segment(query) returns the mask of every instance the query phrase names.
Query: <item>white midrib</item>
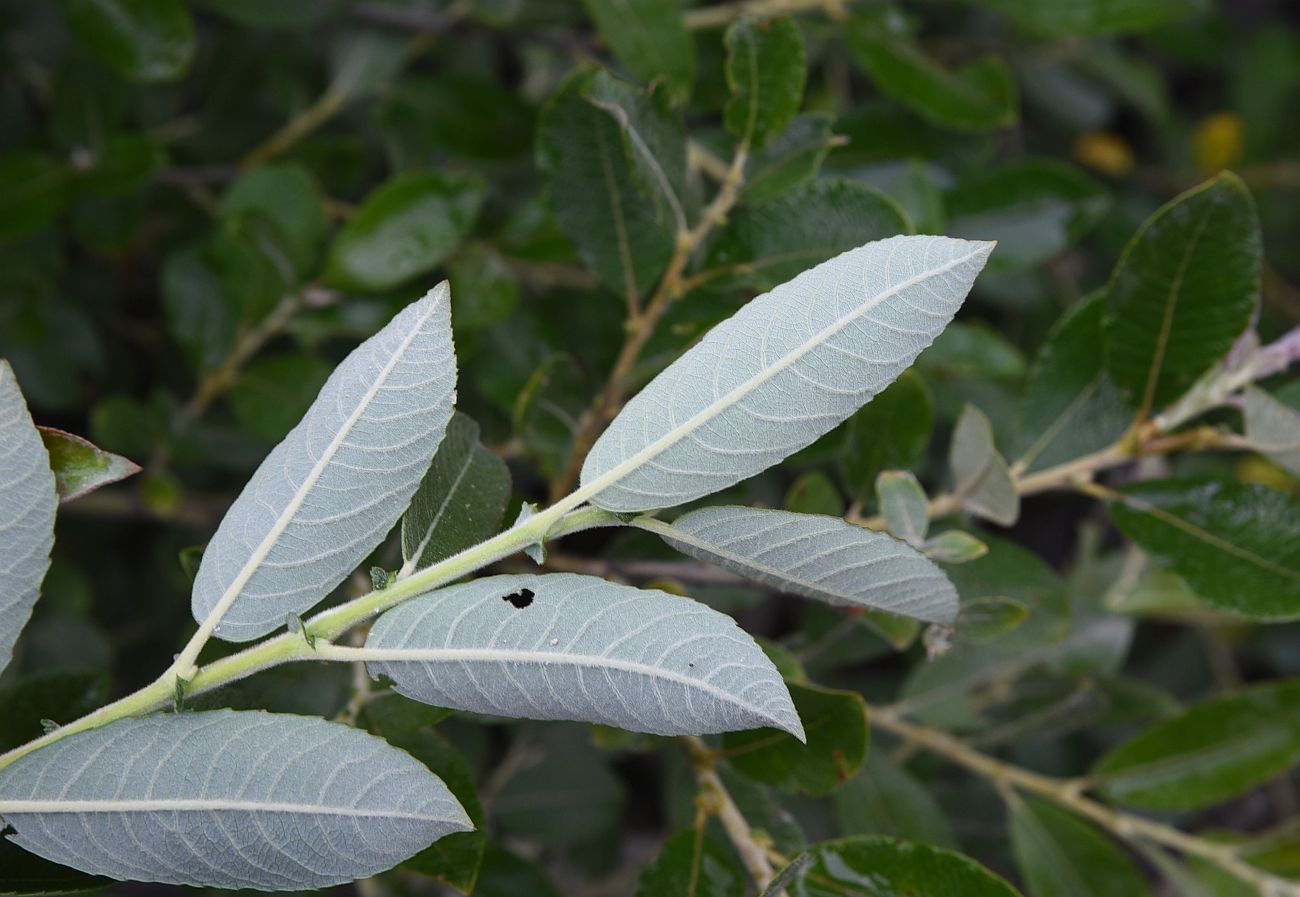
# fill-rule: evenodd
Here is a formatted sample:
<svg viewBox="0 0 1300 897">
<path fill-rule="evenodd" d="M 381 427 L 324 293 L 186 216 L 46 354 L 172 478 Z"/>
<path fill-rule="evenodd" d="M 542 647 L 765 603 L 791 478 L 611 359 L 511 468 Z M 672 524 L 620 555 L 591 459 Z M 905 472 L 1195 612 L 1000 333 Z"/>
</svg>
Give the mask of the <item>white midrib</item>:
<svg viewBox="0 0 1300 897">
<path fill-rule="evenodd" d="M 50 800 L 0 800 L 0 815 L 17 814 L 153 812 L 186 811 L 229 811 L 351 817 L 404 819 L 427 821 L 447 821 L 442 817 L 392 810 L 372 809 L 227 799 L 163 799 Z"/>
<path fill-rule="evenodd" d="M 736 387 L 712 404 L 702 409 L 678 427 L 660 437 L 639 451 L 583 486 L 574 495 L 584 499 L 594 496 L 686 437 L 696 429 L 734 405 L 751 392 L 788 368 L 809 352 L 826 342 L 832 335 L 904 290 L 962 265 L 984 252 L 989 243 L 979 243 L 976 250 L 933 269 L 917 274 L 887 289 L 849 314 L 826 327 L 747 382 Z"/>
<path fill-rule="evenodd" d="M 203 622 L 191 642 L 201 646 L 242 591 L 290 523 L 354 426 L 363 414 L 431 316 L 440 309 L 447 297 L 447 291 L 441 290 L 424 315 L 418 318 L 353 411 L 345 421 L 266 535 L 254 551 Z"/>
</svg>

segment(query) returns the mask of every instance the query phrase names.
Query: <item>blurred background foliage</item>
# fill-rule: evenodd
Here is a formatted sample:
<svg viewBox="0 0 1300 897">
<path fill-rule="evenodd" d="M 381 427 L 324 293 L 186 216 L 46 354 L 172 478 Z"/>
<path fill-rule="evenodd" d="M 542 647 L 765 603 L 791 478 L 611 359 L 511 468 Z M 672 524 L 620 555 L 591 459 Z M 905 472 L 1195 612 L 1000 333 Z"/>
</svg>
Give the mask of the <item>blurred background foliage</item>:
<svg viewBox="0 0 1300 897">
<path fill-rule="evenodd" d="M 704 237 L 621 383 L 632 390 L 749 297 L 846 248 L 903 231 L 1000 241 L 961 316 L 909 374 L 849 423 L 788 463 L 726 493 L 725 500 L 839 515 L 875 514 L 878 473 L 909 468 L 932 494 L 950 487 L 949 439 L 969 402 L 1005 457 L 1018 459 L 1033 439 L 1039 348 L 1063 314 L 1105 283 L 1131 235 L 1164 201 L 1225 169 L 1236 169 L 1257 203 L 1266 260 L 1257 330 L 1266 343 L 1300 322 L 1300 12 L 1285 0 L 932 0 L 907 4 L 774 1 L 679 8 L 669 1 L 57 0 L 0 0 L 0 355 L 11 361 L 38 423 L 84 435 L 144 467 L 137 477 L 64 506 L 44 598 L 0 690 L 0 749 L 152 678 L 192 630 L 186 597 L 195 556 L 252 470 L 301 415 L 332 368 L 354 345 L 443 277 L 452 280 L 460 404 L 513 475 L 512 509 L 563 488 L 625 338 L 625 318 L 652 305 L 681 221 L 696 221 L 728 174 L 739 114 L 729 103 L 726 28 L 744 12 L 799 14 L 763 28 L 763 73 L 786 99 L 750 142 L 738 204 Z M 968 635 L 932 664 L 913 627 L 800 604 L 686 566 L 647 536 L 592 534 L 558 547 L 548 563 L 683 591 L 734 614 L 787 665 L 804 719 L 829 718 L 831 736 L 797 757 L 728 735 L 723 779 L 750 822 L 787 855 L 826 837 L 881 832 L 960 849 L 1023 883 L 1033 895 L 1145 893 L 1160 870 L 1190 895 L 1246 894 L 1212 867 L 1130 856 L 1056 807 L 1016 799 L 1004 829 L 994 788 L 878 731 L 867 765 L 863 701 L 902 701 L 910 717 L 1035 771 L 1073 776 L 1124 737 L 1219 689 L 1300 673 L 1297 624 L 1257 627 L 1210 612 L 1183 578 L 1145 563 L 1091 498 L 1055 492 L 1025 497 L 1011 527 L 970 523 L 988 554 L 949 570 L 965 601 L 988 598 L 981 639 Z M 702 848 L 709 894 L 741 894 L 745 873 L 719 831 L 662 842 L 697 818 L 688 762 L 660 740 L 574 725 L 518 724 L 417 711 L 392 695 L 367 704 L 359 721 L 410 749 L 452 783 L 485 832 L 429 852 L 372 885 L 387 894 L 427 893 L 446 884 L 478 894 L 672 894 Z M 327 666 L 276 669 L 206 699 L 218 704 L 338 715 L 355 695 L 352 672 Z M 1176 822 L 1243 836 L 1295 816 L 1295 780 L 1262 774 L 1181 807 Z M 1277 490 L 1280 531 L 1297 531 L 1295 459 L 1200 453 L 1148 462 L 1147 470 Z M 1059 891 L 1040 861 L 1055 840 L 1120 869 L 1119 881 Z M 1298 842 L 1276 834 L 1256 852 L 1283 874 L 1300 870 Z M 632 145 L 611 109 L 634 118 L 649 155 Z M 1294 381 L 1273 390 L 1283 404 L 1300 407 Z M 952 535 L 953 556 L 979 554 L 978 544 Z M 627 204 L 627 219 L 610 218 L 610 197 Z M 1283 754 L 1300 753 L 1299 721 Z M 1300 718 L 1294 696 L 1278 712 Z M 393 566 L 393 544 L 374 563 Z"/>
</svg>

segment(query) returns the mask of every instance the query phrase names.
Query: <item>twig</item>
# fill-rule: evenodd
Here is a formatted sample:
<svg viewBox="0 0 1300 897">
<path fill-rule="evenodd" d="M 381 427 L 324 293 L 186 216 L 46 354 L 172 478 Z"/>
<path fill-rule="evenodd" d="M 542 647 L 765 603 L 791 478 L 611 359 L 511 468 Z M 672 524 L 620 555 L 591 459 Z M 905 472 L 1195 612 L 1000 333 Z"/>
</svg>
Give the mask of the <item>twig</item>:
<svg viewBox="0 0 1300 897">
<path fill-rule="evenodd" d="M 722 27 L 743 16 L 763 18 L 819 11 L 834 19 L 842 19 L 847 15 L 846 8 L 850 0 L 742 0 L 738 2 L 725 3 L 688 10 L 683 15 L 684 24 L 690 29 L 705 29 Z"/>
</svg>

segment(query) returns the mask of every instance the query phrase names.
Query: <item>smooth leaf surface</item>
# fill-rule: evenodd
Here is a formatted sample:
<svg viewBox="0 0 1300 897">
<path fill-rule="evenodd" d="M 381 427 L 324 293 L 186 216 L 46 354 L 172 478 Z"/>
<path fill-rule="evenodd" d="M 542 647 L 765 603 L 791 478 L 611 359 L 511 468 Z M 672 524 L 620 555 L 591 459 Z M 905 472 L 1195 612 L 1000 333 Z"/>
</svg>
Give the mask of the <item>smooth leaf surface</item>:
<svg viewBox="0 0 1300 897">
<path fill-rule="evenodd" d="M 483 201 L 484 185 L 472 176 L 422 172 L 398 175 L 372 192 L 347 222 L 330 249 L 327 278 L 345 288 L 377 292 L 391 288 L 437 267 L 469 234 Z"/>
<path fill-rule="evenodd" d="M 870 494 L 882 472 L 892 468 L 911 469 L 922 463 L 933 432 L 934 404 L 930 391 L 921 377 L 913 371 L 906 371 L 892 384 L 846 421 L 839 463 L 840 474 L 849 493 L 861 501 Z"/>
<path fill-rule="evenodd" d="M 391 677 L 399 693 L 438 706 L 530 719 L 573 719 L 657 734 L 698 734 L 771 726 L 802 736 L 802 729 L 784 682 L 762 651 L 730 618 L 693 601 L 650 590 L 641 590 L 575 574 L 493 576 L 437 591 L 388 611 L 372 628 L 365 647 L 384 656 L 368 664 L 372 674 Z"/>
<path fill-rule="evenodd" d="M 739 19 L 727 29 L 724 39 L 727 55 L 725 72 L 730 95 L 724 114 L 724 125 L 733 136 L 755 147 L 763 147 L 784 131 L 797 112 L 802 101 L 807 72 L 803 40 L 799 26 L 792 18 L 784 17 L 761 22 L 746 18 Z"/>
<path fill-rule="evenodd" d="M 745 892 L 746 880 L 743 872 L 718 841 L 706 833 L 689 829 L 677 833 L 668 839 L 656 858 L 645 870 L 638 879 L 635 897 L 735 897 Z"/>
<path fill-rule="evenodd" d="M 862 835 L 875 834 L 931 844 L 937 847 L 956 849 L 957 842 L 951 826 L 930 791 L 905 770 L 883 759 L 879 751 L 870 753 L 863 771 L 837 790 L 833 798 L 833 807 L 836 821 L 842 832 L 848 835 Z"/>
<path fill-rule="evenodd" d="M 1013 525 L 1019 514 L 1019 497 L 1005 461 L 996 449 L 992 426 L 987 416 L 972 405 L 966 405 L 954 428 L 949 456 L 954 482 L 954 492 L 961 496 L 963 508 L 980 517 L 1005 526 Z"/>
<path fill-rule="evenodd" d="M 1091 774 L 1108 800 L 1149 810 L 1191 810 L 1209 806 L 1236 796 L 1272 778 L 1300 760 L 1300 681 L 1291 680 L 1255 686 L 1237 693 L 1203 701 L 1172 718 L 1156 724 L 1108 753 L 1094 767 Z"/>
<path fill-rule="evenodd" d="M 1140 547 L 1186 581 L 1206 605 L 1225 612 L 1258 620 L 1284 620 L 1300 618 L 1300 502 L 1266 486 L 1216 482 L 1165 481 L 1140 483 L 1124 490 L 1123 497 L 1110 504 L 1111 516 L 1120 530 Z"/>
<path fill-rule="evenodd" d="M 1275 463 L 1295 476 L 1300 476 L 1300 412 L 1273 397 L 1261 389 L 1253 387 L 1245 391 L 1243 409 L 1246 437 Z"/>
<path fill-rule="evenodd" d="M 1178 196 L 1148 219 L 1127 246 L 1107 287 L 1106 368 L 1117 385 L 1127 393 L 1130 404 L 1142 411 L 1158 410 L 1184 394 L 1198 378 L 1224 357 L 1250 322 L 1256 308 L 1260 286 L 1262 246 L 1255 205 L 1245 185 L 1235 175 L 1225 173 Z"/>
<path fill-rule="evenodd" d="M 808 850 L 812 860 L 787 890 L 791 897 L 953 897 L 1018 897 L 1017 892 L 1003 880 L 973 860 L 954 851 L 882 837 L 867 836 L 824 842 Z"/>
<path fill-rule="evenodd" d="M 248 641 L 282 626 L 287 614 L 306 612 L 351 572 L 402 514 L 426 472 L 452 413 L 456 374 L 450 328 L 449 291 L 445 283 L 399 313 L 387 326 L 352 352 L 332 374 L 304 418 L 267 457 L 231 507 L 205 551 L 192 594 L 192 612 L 200 623 L 217 614 L 216 635 L 231 641 Z"/>
<path fill-rule="evenodd" d="M 106 63 L 121 75 L 133 81 L 146 82 L 170 81 L 179 78 L 189 67 L 195 51 L 195 29 L 189 14 L 181 0 L 59 0 L 59 7 L 70 29 Z"/>
<path fill-rule="evenodd" d="M 0 359 L 0 494 L 5 498 L 0 504 L 0 672 L 8 665 L 16 642 L 30 615 L 40 593 L 41 583 L 49 567 L 58 497 L 48 455 L 32 419 L 14 373 L 8 362 Z"/>
<path fill-rule="evenodd" d="M 361 731 L 313 718 L 250 712 L 214 711 L 122 720 L 68 738 L 16 761 L 0 780 L 0 816 L 17 831 L 10 839 L 31 852 L 83 871 L 113 878 L 215 887 L 282 890 L 338 884 L 384 871 L 447 833 L 470 829 L 469 819 L 441 780 L 404 753 Z"/>
<path fill-rule="evenodd" d="M 402 540 L 403 558 L 411 569 L 426 567 L 490 537 L 499 530 L 511 490 L 510 473 L 504 462 L 480 444 L 478 423 L 457 412 L 452 418 L 432 463 L 402 519 Z"/>
<path fill-rule="evenodd" d="M 49 671 L 20 677 L 12 684 L 0 691 L 0 752 L 6 752 L 44 734 L 42 720 L 71 721 L 93 711 L 108 698 L 108 681 L 104 673 L 83 671 Z"/>
<path fill-rule="evenodd" d="M 929 525 L 928 497 L 914 475 L 906 471 L 883 471 L 876 480 L 876 492 L 878 504 L 888 532 L 917 548 L 925 541 Z"/>
<path fill-rule="evenodd" d="M 1027 889 L 1031 897 L 1145 897 L 1151 890 L 1141 873 L 1119 846 L 1089 823 L 1061 808 L 1037 799 L 1027 798 L 1013 802 L 1010 821 L 1011 839 L 1017 865 L 1027 883 Z"/>
<path fill-rule="evenodd" d="M 220 199 L 219 210 L 224 217 L 252 212 L 266 216 L 278 227 L 291 251 L 296 272 L 301 278 L 312 275 L 327 227 L 324 199 L 320 188 L 307 168 L 294 164 L 264 166 L 245 173 L 228 188 Z"/>
<path fill-rule="evenodd" d="M 30 151 L 18 151 L 0 155 L 0 215 L 0 237 L 12 237 L 39 230 L 62 212 L 71 198 L 72 172 L 66 163 L 41 153 Z"/>
<path fill-rule="evenodd" d="M 1004 14 L 1018 24 L 1034 31 L 1053 36 L 1101 36 L 1148 30 L 1185 16 L 1204 10 L 1207 4 L 1204 0 L 974 0 L 975 4 Z"/>
<path fill-rule="evenodd" d="M 642 517 L 634 524 L 657 534 L 677 550 L 781 590 L 835 605 L 875 609 L 930 622 L 951 623 L 958 610 L 957 592 L 940 569 L 914 549 L 887 534 L 872 532 L 835 517 L 741 507 L 713 507 L 687 513 L 670 524 Z"/>
<path fill-rule="evenodd" d="M 956 564 L 967 563 L 983 556 L 988 550 L 987 545 L 975 536 L 960 530 L 948 530 L 928 540 L 923 547 L 923 553 L 929 558 L 939 563 Z"/>
<path fill-rule="evenodd" d="M 680 0 L 582 0 L 603 39 L 621 63 L 639 79 L 649 85 L 660 81 L 675 99 L 683 99 L 689 94 L 695 70 L 695 51 L 692 36 L 683 23 Z"/>
<path fill-rule="evenodd" d="M 142 470 L 139 466 L 123 457 L 100 449 L 82 437 L 49 427 L 38 427 L 41 439 L 49 457 L 49 464 L 53 471 L 60 502 L 70 501 L 103 486 L 134 475 Z"/>
<path fill-rule="evenodd" d="M 992 249 L 992 245 L 934 237 L 895 237 L 845 252 L 748 303 L 736 315 L 719 325 L 633 398 L 597 441 L 582 468 L 581 487 L 595 493 L 592 502 L 608 510 L 627 512 L 669 507 L 710 494 L 773 465 L 836 426 L 901 374 L 952 318 Z"/>
<path fill-rule="evenodd" d="M 827 112 L 810 112 L 797 115 L 784 132 L 767 146 L 752 154 L 746 166 L 746 174 L 741 193 L 747 202 L 759 203 L 780 196 L 783 192 L 815 177 L 832 145 L 832 118 Z"/>
</svg>

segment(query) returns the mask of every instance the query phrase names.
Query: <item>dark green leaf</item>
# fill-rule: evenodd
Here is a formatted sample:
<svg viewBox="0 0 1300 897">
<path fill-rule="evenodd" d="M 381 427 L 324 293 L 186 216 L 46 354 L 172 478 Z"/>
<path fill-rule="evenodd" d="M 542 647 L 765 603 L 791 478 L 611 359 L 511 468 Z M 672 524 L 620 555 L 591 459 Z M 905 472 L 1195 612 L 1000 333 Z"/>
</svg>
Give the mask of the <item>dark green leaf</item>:
<svg viewBox="0 0 1300 897">
<path fill-rule="evenodd" d="M 0 156 L 0 238 L 17 236 L 37 230 L 46 225 L 62 212 L 71 197 L 71 170 L 64 164 L 41 153 L 22 151 Z"/>
<path fill-rule="evenodd" d="M 656 859 L 647 867 L 638 880 L 635 897 L 738 897 L 745 893 L 746 881 L 744 872 L 736 867 L 732 858 L 718 842 L 704 831 L 688 829 L 673 835 L 664 845 Z"/>
<path fill-rule="evenodd" d="M 854 58 L 882 91 L 938 126 L 971 132 L 995 130 L 1015 123 L 1018 117 L 1018 100 L 1014 82 L 1007 68 L 996 56 L 984 56 L 956 71 L 947 71 L 926 56 L 912 41 L 899 14 L 892 10 L 857 14 L 845 27 L 844 34 Z"/>
<path fill-rule="evenodd" d="M 873 752 L 861 772 L 835 793 L 833 800 L 836 821 L 844 835 L 877 834 L 926 843 L 954 850 L 958 845 L 951 826 L 929 790 L 903 769 L 882 759 L 878 752 Z"/>
<path fill-rule="evenodd" d="M 802 36 L 798 24 L 791 18 L 780 18 L 759 23 L 751 19 L 739 19 L 728 28 L 724 38 L 727 51 L 726 76 L 731 95 L 725 110 L 724 121 L 732 135 L 756 148 L 764 146 L 784 131 L 796 114 L 802 101 L 806 74 L 806 62 Z"/>
<path fill-rule="evenodd" d="M 1215 609 L 1253 619 L 1274 621 L 1300 618 L 1300 502 L 1266 486 L 1216 482 L 1163 481 L 1141 483 L 1128 488 L 1110 507 L 1115 524 L 1140 547 L 1185 580 L 1205 603 Z"/>
<path fill-rule="evenodd" d="M 284 354 L 258 358 L 242 371 L 231 389 L 230 398 L 237 419 L 250 432 L 273 442 L 281 440 L 304 415 L 332 370 L 327 363 L 310 355 L 300 354 Z"/>
<path fill-rule="evenodd" d="M 856 837 L 822 843 L 809 850 L 813 861 L 789 888 L 790 897 L 963 897 L 1017 897 L 1017 892 L 1004 881 L 970 858 L 949 850 L 882 837 Z"/>
<path fill-rule="evenodd" d="M 102 450 L 82 437 L 49 427 L 37 427 L 50 458 L 50 464 L 55 476 L 55 483 L 61 502 L 68 502 L 100 487 L 126 478 L 140 472 L 141 468 L 126 458 Z"/>
<path fill-rule="evenodd" d="M 111 879 L 91 875 L 49 861 L 13 844 L 8 838 L 0 837 L 0 895 L 19 897 L 31 895 L 49 895 L 99 890 L 115 884 Z"/>
<path fill-rule="evenodd" d="M 116 134 L 107 138 L 97 150 L 91 167 L 80 175 L 80 183 L 89 189 L 106 196 L 118 196 L 135 191 L 166 163 L 166 153 L 160 145 L 143 134 Z"/>
<path fill-rule="evenodd" d="M 858 693 L 795 683 L 787 683 L 808 739 L 806 745 L 787 733 L 768 728 L 725 734 L 723 744 L 726 755 L 733 766 L 748 777 L 781 790 L 816 795 L 828 794 L 856 774 L 865 759 L 869 736 L 865 704 Z"/>
<path fill-rule="evenodd" d="M 464 894 L 473 894 L 487 844 L 484 812 L 475 791 L 473 773 L 466 759 L 445 739 L 432 731 L 423 731 L 408 735 L 398 740 L 388 737 L 394 745 L 409 753 L 442 779 L 463 807 L 478 830 L 457 832 L 441 837 L 425 849 L 402 863 L 401 867 L 444 882 Z"/>
<path fill-rule="evenodd" d="M 530 152 L 535 124 L 535 111 L 518 93 L 490 80 L 466 77 L 447 72 L 434 77 L 414 76 L 404 78 L 376 111 L 376 121 L 396 137 L 392 151 L 404 167 L 418 167 L 446 153 L 471 159 L 498 160 L 517 158 Z"/>
<path fill-rule="evenodd" d="M 881 472 L 891 468 L 911 469 L 919 465 L 929 444 L 933 426 L 933 401 L 925 382 L 915 373 L 909 370 L 846 421 L 839 467 L 846 489 L 855 499 L 862 500 L 868 496 Z"/>
<path fill-rule="evenodd" d="M 97 708 L 107 698 L 108 684 L 106 677 L 101 673 L 76 671 L 72 672 L 44 672 L 18 679 L 0 692 L 0 754 L 43 735 L 42 720 L 50 719 L 60 724 L 70 722 Z"/>
<path fill-rule="evenodd" d="M 503 462 L 480 444 L 478 424 L 459 412 L 453 416 L 430 467 L 401 520 L 403 555 L 410 570 L 428 566 L 495 535 L 499 530 L 511 490 L 510 472 Z"/>
<path fill-rule="evenodd" d="M 1130 403 L 1144 413 L 1159 409 L 1186 393 L 1198 378 L 1222 359 L 1251 321 L 1259 295 L 1262 246 L 1254 202 L 1242 181 L 1228 172 L 1173 199 L 1148 219 L 1129 243 L 1112 276 L 1107 293 L 1106 368 L 1118 386 L 1127 392 Z"/>
<path fill-rule="evenodd" d="M 299 277 L 307 277 L 313 272 L 327 226 L 322 194 L 315 180 L 308 170 L 297 164 L 267 166 L 242 174 L 221 197 L 219 208 L 223 217 L 251 211 L 261 214 L 276 224 L 292 254 L 294 266 Z"/>
<path fill-rule="evenodd" d="M 367 291 L 383 291 L 434 269 L 467 237 L 476 220 L 483 197 L 483 183 L 471 176 L 428 172 L 398 175 L 371 193 L 347 223 L 330 248 L 327 278 L 342 287 Z"/>
<path fill-rule="evenodd" d="M 495 842 L 488 842 L 482 861 L 474 890 L 475 897 L 559 897 L 565 897 L 542 869 L 533 862 L 520 858 Z"/>
<path fill-rule="evenodd" d="M 519 302 L 519 288 L 509 268 L 499 255 L 484 247 L 472 246 L 457 254 L 450 264 L 450 279 L 453 286 L 452 318 L 454 331 L 458 336 L 500 323 L 512 314 Z"/>
<path fill-rule="evenodd" d="M 1141 873 L 1129 858 L 1113 841 L 1090 824 L 1065 810 L 1040 800 L 1027 798 L 1015 800 L 1011 808 L 1011 836 L 1017 864 L 1033 897 L 1145 897 L 1151 890 Z"/>
<path fill-rule="evenodd" d="M 675 100 L 682 100 L 689 94 L 695 71 L 695 54 L 693 40 L 683 23 L 680 2 L 676 0 L 583 0 L 603 39 L 618 59 L 632 74 L 649 86 L 661 82 Z"/>
<path fill-rule="evenodd" d="M 195 35 L 193 21 L 181 0 L 59 0 L 59 6 L 71 30 L 106 63 L 129 80 L 143 82 L 172 81 L 182 76 L 189 67 L 195 51 Z"/>
<path fill-rule="evenodd" d="M 818 470 L 800 475 L 791 486 L 785 495 L 784 508 L 790 511 L 806 514 L 821 514 L 839 518 L 844 512 L 844 499 L 835 483 L 825 474 Z"/>
<path fill-rule="evenodd" d="M 198 0 L 199 5 L 219 15 L 251 28 L 273 30 L 293 30 L 304 29 L 318 24 L 335 15 L 343 5 L 344 0 L 276 0 L 272 4 L 261 0 Z"/>
<path fill-rule="evenodd" d="M 1209 806 L 1246 792 L 1287 769 L 1300 759 L 1300 681 L 1290 680 L 1251 687 L 1238 693 L 1203 701 L 1169 720 L 1156 724 L 1104 756 L 1092 770 L 1092 777 L 1108 799 L 1127 805 L 1154 810 L 1190 810 Z"/>
<path fill-rule="evenodd" d="M 977 5 L 1003 13 L 1015 22 L 1033 31 L 1052 36 L 1097 36 L 1149 30 L 1172 21 L 1203 11 L 1207 5 L 1205 0 L 1085 0 L 976 0 Z"/>
<path fill-rule="evenodd" d="M 1014 599 L 1001 597 L 989 597 L 975 599 L 964 604 L 956 626 L 959 635 L 979 639 L 986 639 L 996 637 L 1012 630 L 1024 623 L 1029 618 L 1029 610 L 1023 603 Z"/>
<path fill-rule="evenodd" d="M 200 371 L 210 370 L 220 364 L 232 350 L 238 332 L 239 314 L 208 246 L 194 245 L 181 248 L 167 256 L 162 265 L 161 282 L 162 299 L 171 336 L 179 343 L 194 368 Z"/>
<path fill-rule="evenodd" d="M 797 114 L 784 132 L 766 147 L 752 154 L 746 166 L 743 195 L 746 202 L 759 203 L 779 196 L 787 190 L 814 178 L 820 170 L 823 162 L 835 139 L 831 132 L 832 117 L 824 112 Z"/>
</svg>

